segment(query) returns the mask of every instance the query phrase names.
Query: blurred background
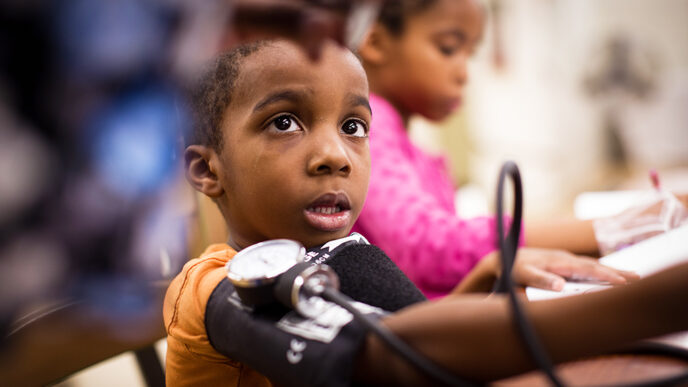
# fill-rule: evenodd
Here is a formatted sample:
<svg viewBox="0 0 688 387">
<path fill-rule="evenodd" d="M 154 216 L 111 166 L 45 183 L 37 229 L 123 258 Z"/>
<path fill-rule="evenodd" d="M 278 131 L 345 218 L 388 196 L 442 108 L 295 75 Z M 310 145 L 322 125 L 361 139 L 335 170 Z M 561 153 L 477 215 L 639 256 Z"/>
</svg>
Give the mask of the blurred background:
<svg viewBox="0 0 688 387">
<path fill-rule="evenodd" d="M 107 359 L 106 353 L 125 353 L 88 368 L 60 382 L 58 386 L 145 386 L 132 349 L 154 348 L 160 360 L 164 357 L 164 341 L 159 313 L 160 291 L 188 257 L 197 256 L 205 245 L 226 240 L 225 226 L 214 204 L 191 191 L 179 173 L 179 133 L 185 129 L 184 114 L 178 108 L 176 90 L 189 70 L 207 55 L 227 21 L 220 1 L 203 2 L 111 0 L 94 5 L 86 0 L 64 0 L 39 8 L 40 1 L 8 0 L 0 9 L 0 64 L 0 225 L 1 229 L 0 316 L 29 316 L 19 323 L 0 317 L 0 334 L 15 333 L 54 312 L 79 306 L 79 315 L 120 327 L 107 333 L 118 339 L 113 351 L 90 350 L 95 360 Z M 482 44 L 472 62 L 464 107 L 444 123 L 431 123 L 418 118 L 412 122 L 412 138 L 428 151 L 448 154 L 456 184 L 459 213 L 464 217 L 492 212 L 497 173 L 506 158 L 518 162 L 524 180 L 525 212 L 528 219 L 576 215 L 576 202 L 584 192 L 651 189 L 648 169 L 656 168 L 665 188 L 688 193 L 688 0 L 485 0 L 490 15 Z M 0 348 L 0 371 L 13 368 L 17 350 L 39 369 L 57 357 L 69 362 L 69 355 L 24 353 L 49 343 L 47 351 L 92 343 L 97 335 L 84 326 L 80 336 L 68 337 L 62 332 L 25 339 L 4 340 Z"/>
<path fill-rule="evenodd" d="M 523 174 L 526 216 L 531 219 L 573 215 L 575 199 L 581 192 L 592 191 L 650 189 L 648 169 L 657 168 L 664 187 L 683 192 L 688 191 L 688 2 L 683 0 L 489 0 L 490 17 L 484 38 L 471 67 L 464 108 L 447 122 L 435 125 L 419 119 L 415 123 L 413 137 L 431 151 L 448 152 L 452 163 L 454 180 L 465 189 L 459 191 L 459 212 L 465 216 L 491 211 L 498 168 L 505 159 L 516 160 Z"/>
</svg>

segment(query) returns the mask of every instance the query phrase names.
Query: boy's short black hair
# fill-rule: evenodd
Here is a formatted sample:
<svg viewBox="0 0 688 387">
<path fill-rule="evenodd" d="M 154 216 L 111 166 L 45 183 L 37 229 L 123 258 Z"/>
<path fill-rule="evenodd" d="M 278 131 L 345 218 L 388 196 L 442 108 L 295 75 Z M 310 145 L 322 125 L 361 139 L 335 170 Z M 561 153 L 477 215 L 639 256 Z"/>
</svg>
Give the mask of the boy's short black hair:
<svg viewBox="0 0 688 387">
<path fill-rule="evenodd" d="M 213 147 L 217 152 L 221 152 L 223 141 L 221 126 L 225 112 L 229 106 L 237 77 L 244 59 L 268 45 L 270 41 L 265 40 L 243 44 L 219 55 L 201 71 L 199 75 L 187 88 L 187 99 L 191 116 L 191 129 L 185 136 L 185 146 L 197 144 Z"/>
<path fill-rule="evenodd" d="M 380 10 L 378 21 L 390 31 L 395 36 L 401 35 L 404 29 L 406 19 L 411 14 L 422 11 L 434 3 L 437 0 L 385 0 Z"/>
</svg>

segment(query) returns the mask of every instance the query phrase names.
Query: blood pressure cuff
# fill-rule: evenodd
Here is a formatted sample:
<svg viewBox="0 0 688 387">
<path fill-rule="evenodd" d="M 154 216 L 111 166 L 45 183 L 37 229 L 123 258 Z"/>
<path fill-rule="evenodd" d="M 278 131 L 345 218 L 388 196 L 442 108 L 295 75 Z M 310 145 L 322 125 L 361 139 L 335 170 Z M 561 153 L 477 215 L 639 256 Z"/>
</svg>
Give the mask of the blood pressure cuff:
<svg viewBox="0 0 688 387">
<path fill-rule="evenodd" d="M 214 290 L 207 304 L 205 326 L 211 345 L 219 352 L 232 359 L 244 363 L 267 377 L 274 383 L 287 386 L 347 386 L 352 385 L 353 361 L 362 344 L 367 332 L 364 328 L 349 312 L 332 303 L 330 308 L 315 319 L 302 318 L 298 313 L 279 306 L 253 311 L 242 304 L 231 283 L 225 277 Z M 371 313 L 380 317 L 385 313 L 380 309 L 354 302 L 365 313 Z"/>
<path fill-rule="evenodd" d="M 304 261 L 316 264 L 326 264 L 335 271 L 339 279 L 341 292 L 358 301 L 381 308 L 387 311 L 395 312 L 414 303 L 426 301 L 426 297 L 386 254 L 378 247 L 370 244 L 361 234 L 355 232 L 346 237 L 330 241 L 320 246 L 308 248 Z"/>
</svg>

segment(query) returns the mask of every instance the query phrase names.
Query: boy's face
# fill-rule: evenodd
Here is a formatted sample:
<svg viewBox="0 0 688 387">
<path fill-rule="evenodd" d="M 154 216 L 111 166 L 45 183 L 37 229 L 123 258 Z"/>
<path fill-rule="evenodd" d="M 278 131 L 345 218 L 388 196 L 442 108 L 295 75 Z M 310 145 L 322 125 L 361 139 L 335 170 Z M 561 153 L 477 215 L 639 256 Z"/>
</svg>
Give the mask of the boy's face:
<svg viewBox="0 0 688 387">
<path fill-rule="evenodd" d="M 222 128 L 224 140 L 216 174 L 224 192 L 218 199 L 228 221 L 231 244 L 238 249 L 267 239 L 286 238 L 297 240 L 307 246 L 317 245 L 348 234 L 360 212 L 367 192 L 370 165 L 368 141 L 368 130 L 371 114 L 368 102 L 368 86 L 364 71 L 356 58 L 348 51 L 332 45 L 325 47 L 322 57 L 316 62 L 309 60 L 299 47 L 286 42 L 275 42 L 246 58 L 242 64 L 229 107 L 225 113 Z"/>
<path fill-rule="evenodd" d="M 467 63 L 482 35 L 484 19 L 483 11 L 474 0 L 436 0 L 433 4 L 419 13 L 407 17 L 402 34 L 391 39 L 385 71 L 388 78 L 397 82 L 389 82 L 390 91 L 383 96 L 390 99 L 399 108 L 410 114 L 420 114 L 432 120 L 439 120 L 445 118 L 460 106 L 465 83 L 467 79 Z"/>
</svg>

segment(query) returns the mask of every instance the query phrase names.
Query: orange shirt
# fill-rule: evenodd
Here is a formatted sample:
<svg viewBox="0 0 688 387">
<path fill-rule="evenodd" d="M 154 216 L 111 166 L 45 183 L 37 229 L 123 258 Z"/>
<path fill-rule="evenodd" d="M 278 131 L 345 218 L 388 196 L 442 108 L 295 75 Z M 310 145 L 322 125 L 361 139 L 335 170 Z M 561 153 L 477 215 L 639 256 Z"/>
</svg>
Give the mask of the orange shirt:
<svg viewBox="0 0 688 387">
<path fill-rule="evenodd" d="M 166 383 L 168 387 L 188 386 L 272 386 L 268 379 L 254 370 L 241 363 L 230 359 L 216 351 L 209 342 L 205 327 L 205 315 L 207 302 L 214 289 L 226 275 L 224 265 L 237 253 L 228 244 L 213 244 L 199 257 L 186 263 L 180 274 L 172 281 L 166 293 L 163 310 L 163 315 L 167 333 L 166 376 Z"/>
</svg>

